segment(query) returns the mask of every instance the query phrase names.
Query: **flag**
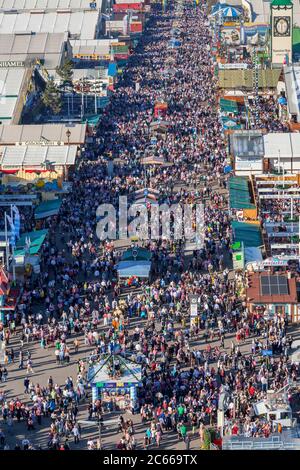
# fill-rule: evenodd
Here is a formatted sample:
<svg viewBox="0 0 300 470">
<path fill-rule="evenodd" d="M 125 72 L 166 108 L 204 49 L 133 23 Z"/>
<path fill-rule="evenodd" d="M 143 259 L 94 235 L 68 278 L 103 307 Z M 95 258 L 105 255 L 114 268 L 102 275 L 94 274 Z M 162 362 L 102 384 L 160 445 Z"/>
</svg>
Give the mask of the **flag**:
<svg viewBox="0 0 300 470">
<path fill-rule="evenodd" d="M 20 234 L 20 213 L 16 205 L 13 205 L 12 208 L 12 215 L 14 215 L 14 219 L 13 221 L 15 228 L 16 237 L 19 238 Z"/>
<path fill-rule="evenodd" d="M 11 235 L 10 240 L 11 245 L 14 246 L 15 246 L 16 236 L 16 231 L 14 223 L 12 217 L 10 217 L 7 213 L 6 216 L 8 222 L 10 226 Z"/>
<path fill-rule="evenodd" d="M 30 237 L 26 237 L 25 240 L 25 247 L 26 251 L 27 251 L 29 252 L 31 244 L 31 240 Z"/>
</svg>

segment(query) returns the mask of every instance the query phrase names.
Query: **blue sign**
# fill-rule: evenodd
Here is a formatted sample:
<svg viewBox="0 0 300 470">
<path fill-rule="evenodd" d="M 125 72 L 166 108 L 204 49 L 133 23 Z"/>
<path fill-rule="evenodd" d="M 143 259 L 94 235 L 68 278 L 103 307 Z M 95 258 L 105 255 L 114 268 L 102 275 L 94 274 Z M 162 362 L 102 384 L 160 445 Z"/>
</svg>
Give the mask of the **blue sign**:
<svg viewBox="0 0 300 470">
<path fill-rule="evenodd" d="M 96 9 L 97 3 L 95 2 L 91 2 L 89 5 L 91 9 Z"/>
<path fill-rule="evenodd" d="M 272 350 L 263 350 L 262 352 L 262 356 L 272 356 L 273 354 Z"/>
<path fill-rule="evenodd" d="M 147 197 L 148 195 L 148 189 L 144 189 L 144 196 Z"/>
<path fill-rule="evenodd" d="M 224 173 L 227 174 L 231 172 L 232 170 L 232 166 L 230 165 L 228 165 L 224 167 Z"/>
</svg>

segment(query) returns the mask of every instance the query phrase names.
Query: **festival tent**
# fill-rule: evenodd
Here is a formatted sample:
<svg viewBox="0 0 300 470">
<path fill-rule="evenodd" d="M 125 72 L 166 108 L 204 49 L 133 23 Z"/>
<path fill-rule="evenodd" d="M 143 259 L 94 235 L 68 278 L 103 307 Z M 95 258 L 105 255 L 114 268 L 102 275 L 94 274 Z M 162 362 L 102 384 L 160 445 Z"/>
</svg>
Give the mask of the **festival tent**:
<svg viewBox="0 0 300 470">
<path fill-rule="evenodd" d="M 62 201 L 59 199 L 54 199 L 52 200 L 44 201 L 36 207 L 35 212 L 35 219 L 41 219 L 49 217 L 58 214 Z"/>
<path fill-rule="evenodd" d="M 48 229 L 42 229 L 44 230 L 39 230 L 31 232 L 27 232 L 23 234 L 16 244 L 16 248 L 14 254 L 15 257 L 20 256 L 25 256 L 26 254 L 30 255 L 34 255 L 38 254 L 41 248 L 48 233 Z"/>
</svg>

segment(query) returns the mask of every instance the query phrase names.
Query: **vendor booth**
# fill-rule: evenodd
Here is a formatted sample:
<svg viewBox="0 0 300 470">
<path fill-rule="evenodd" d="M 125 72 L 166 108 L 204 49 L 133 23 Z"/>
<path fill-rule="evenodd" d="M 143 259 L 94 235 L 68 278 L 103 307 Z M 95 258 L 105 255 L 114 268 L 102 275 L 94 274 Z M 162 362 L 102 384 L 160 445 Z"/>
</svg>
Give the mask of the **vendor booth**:
<svg viewBox="0 0 300 470">
<path fill-rule="evenodd" d="M 160 102 L 156 102 L 154 108 L 154 114 L 155 118 L 164 117 L 165 117 L 168 107 L 167 103 L 166 103 L 162 101 Z"/>
<path fill-rule="evenodd" d="M 138 406 L 137 388 L 142 384 L 141 366 L 130 360 L 114 352 L 111 354 L 106 354 L 102 356 L 99 363 L 93 365 L 89 368 L 88 375 L 88 382 L 92 388 L 92 398 L 93 402 L 100 398 L 105 408 L 112 410 L 136 410 Z"/>
<path fill-rule="evenodd" d="M 125 251 L 120 262 L 116 266 L 117 271 L 119 279 L 126 279 L 131 281 L 141 279 L 149 278 L 151 269 L 151 252 L 143 248 L 137 247 L 133 247 L 135 248 Z M 128 285 L 136 285 L 136 282 L 132 282 Z"/>
</svg>

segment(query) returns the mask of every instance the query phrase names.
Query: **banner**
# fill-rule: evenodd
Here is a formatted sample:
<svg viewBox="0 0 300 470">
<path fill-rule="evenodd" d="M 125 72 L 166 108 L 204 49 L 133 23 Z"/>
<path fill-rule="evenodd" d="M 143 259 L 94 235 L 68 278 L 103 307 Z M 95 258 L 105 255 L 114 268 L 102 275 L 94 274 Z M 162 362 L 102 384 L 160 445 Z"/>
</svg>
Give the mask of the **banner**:
<svg viewBox="0 0 300 470">
<path fill-rule="evenodd" d="M 12 212 L 14 216 L 14 220 L 13 220 L 15 228 L 15 233 L 17 238 L 19 238 L 20 234 L 20 214 L 18 209 L 16 205 L 13 205 L 12 208 Z"/>
<path fill-rule="evenodd" d="M 190 313 L 191 319 L 197 317 L 198 313 L 198 296 L 196 295 L 190 295 Z"/>
</svg>

